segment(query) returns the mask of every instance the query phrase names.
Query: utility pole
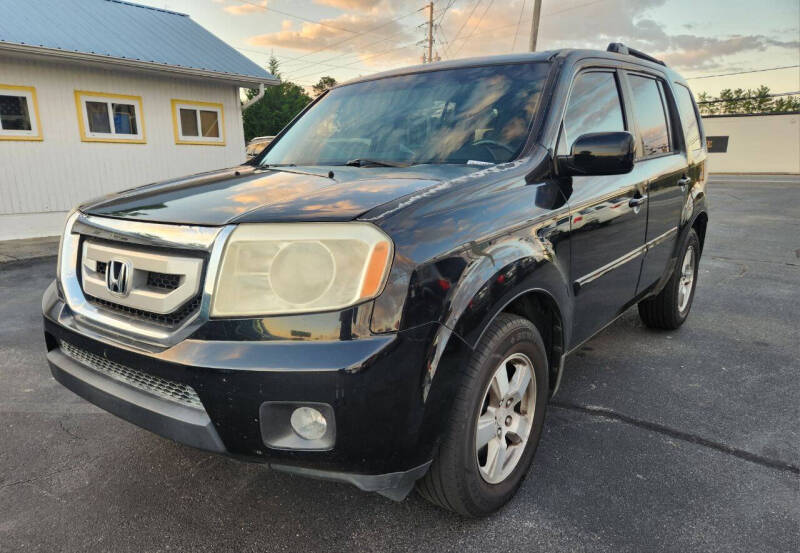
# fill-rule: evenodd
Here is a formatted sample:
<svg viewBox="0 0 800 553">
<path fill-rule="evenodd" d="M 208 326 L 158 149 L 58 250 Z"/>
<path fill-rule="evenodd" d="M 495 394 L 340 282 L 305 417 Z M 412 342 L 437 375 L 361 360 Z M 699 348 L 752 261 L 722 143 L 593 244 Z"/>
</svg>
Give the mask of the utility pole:
<svg viewBox="0 0 800 553">
<path fill-rule="evenodd" d="M 427 63 L 431 63 L 433 60 L 432 52 L 433 42 L 433 18 L 434 4 L 432 0 L 428 6 L 429 10 L 428 33 L 427 61 Z"/>
<path fill-rule="evenodd" d="M 541 6 L 541 0 L 534 0 L 534 5 L 530 38 L 530 43 L 529 50 L 534 53 L 536 50 L 538 34 Z"/>
</svg>

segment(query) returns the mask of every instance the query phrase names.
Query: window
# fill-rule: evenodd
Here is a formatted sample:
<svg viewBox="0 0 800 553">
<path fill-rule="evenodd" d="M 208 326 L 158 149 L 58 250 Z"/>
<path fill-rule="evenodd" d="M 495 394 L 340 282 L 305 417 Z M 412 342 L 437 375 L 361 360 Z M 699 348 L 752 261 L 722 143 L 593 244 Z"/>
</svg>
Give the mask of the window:
<svg viewBox="0 0 800 553">
<path fill-rule="evenodd" d="M 145 143 L 144 128 L 142 121 L 142 104 L 141 97 L 115 94 L 80 91 L 75 91 L 76 104 L 78 109 L 79 127 L 82 141 L 89 142 L 116 142 Z"/>
<path fill-rule="evenodd" d="M 224 116 L 222 104 L 173 99 L 172 104 L 174 131 L 176 144 L 219 145 L 225 145 L 224 128 Z"/>
<path fill-rule="evenodd" d="M 545 63 L 521 63 L 444 69 L 357 82 L 332 89 L 289 127 L 271 146 L 260 163 L 274 165 L 287 164 L 324 166 L 341 165 L 356 159 L 404 164 L 468 164 L 487 165 L 509 161 L 517 157 L 529 135 L 531 124 L 539 109 L 539 100 L 551 65 Z"/>
<path fill-rule="evenodd" d="M 707 148 L 709 153 L 726 153 L 728 148 L 729 136 L 708 136 L 706 140 Z"/>
<path fill-rule="evenodd" d="M 0 85 L 0 140 L 41 140 L 42 137 L 38 114 L 38 107 L 35 88 L 9 85 Z"/>
<path fill-rule="evenodd" d="M 667 118 L 665 108 L 665 100 L 658 82 L 652 78 L 630 75 L 630 83 L 633 95 L 632 99 L 634 112 L 641 137 L 643 157 L 662 155 L 671 151 Z"/>
<path fill-rule="evenodd" d="M 615 77 L 613 73 L 607 72 L 589 72 L 579 74 L 574 83 L 564 120 L 563 130 L 559 144 L 558 155 L 568 155 L 575 140 L 583 134 L 601 132 L 624 131 L 625 127 L 621 104 Z"/>
<path fill-rule="evenodd" d="M 688 88 L 680 84 L 676 83 L 675 90 L 679 114 L 685 137 L 688 152 L 702 149 L 702 144 L 699 119 L 691 93 Z"/>
</svg>

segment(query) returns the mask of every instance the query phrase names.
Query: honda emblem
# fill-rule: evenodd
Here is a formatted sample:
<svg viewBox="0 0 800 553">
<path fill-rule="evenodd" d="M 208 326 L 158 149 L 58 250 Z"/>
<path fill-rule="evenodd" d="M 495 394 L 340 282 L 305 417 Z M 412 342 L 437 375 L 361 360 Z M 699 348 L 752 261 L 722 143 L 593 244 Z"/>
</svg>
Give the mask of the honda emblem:
<svg viewBox="0 0 800 553">
<path fill-rule="evenodd" d="M 127 296 L 130 291 L 130 281 L 132 277 L 133 270 L 131 262 L 127 260 L 113 259 L 107 263 L 106 270 L 106 282 L 107 288 L 112 294 L 123 297 Z"/>
</svg>

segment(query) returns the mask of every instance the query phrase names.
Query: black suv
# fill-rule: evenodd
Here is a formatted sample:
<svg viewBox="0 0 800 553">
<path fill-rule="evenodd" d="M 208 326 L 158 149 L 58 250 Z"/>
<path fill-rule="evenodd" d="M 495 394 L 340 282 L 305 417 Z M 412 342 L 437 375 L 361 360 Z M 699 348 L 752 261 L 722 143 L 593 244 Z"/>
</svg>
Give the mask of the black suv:
<svg viewBox="0 0 800 553">
<path fill-rule="evenodd" d="M 634 304 L 648 327 L 676 330 L 689 315 L 706 228 L 706 150 L 698 111 L 684 80 L 656 59 L 614 43 L 606 51 L 567 50 L 454 61 L 386 72 L 336 87 L 308 106 L 259 156 L 243 166 L 135 189 L 82 205 L 70 215 L 60 248 L 58 277 L 43 296 L 45 335 L 51 372 L 59 382 L 96 405 L 156 433 L 193 446 L 266 464 L 279 470 L 345 482 L 401 500 L 414 488 L 437 505 L 474 517 L 496 510 L 512 497 L 530 467 L 542 430 L 547 402 L 558 387 L 565 357 Z"/>
</svg>

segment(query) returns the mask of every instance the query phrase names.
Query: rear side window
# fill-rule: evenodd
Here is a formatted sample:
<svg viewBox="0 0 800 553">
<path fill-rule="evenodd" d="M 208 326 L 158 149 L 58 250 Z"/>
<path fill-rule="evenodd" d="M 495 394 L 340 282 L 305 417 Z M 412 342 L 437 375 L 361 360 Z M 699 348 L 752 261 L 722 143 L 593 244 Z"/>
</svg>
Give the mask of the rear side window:
<svg viewBox="0 0 800 553">
<path fill-rule="evenodd" d="M 634 75 L 630 75 L 630 83 L 633 94 L 632 98 L 634 111 L 641 138 L 643 150 L 643 157 L 649 157 L 669 153 L 671 149 L 667 119 L 665 109 L 665 103 L 662 92 L 655 79 Z"/>
<path fill-rule="evenodd" d="M 624 131 L 625 127 L 619 94 L 614 74 L 607 72 L 591 72 L 579 74 L 573 86 L 565 116 L 563 130 L 559 144 L 558 151 L 559 155 L 568 155 L 574 141 L 583 134 L 599 132 Z"/>
<path fill-rule="evenodd" d="M 677 104 L 681 122 L 684 132 L 688 151 L 693 151 L 702 149 L 702 145 L 699 122 L 691 94 L 688 88 L 680 84 L 676 83 L 675 90 Z"/>
</svg>

